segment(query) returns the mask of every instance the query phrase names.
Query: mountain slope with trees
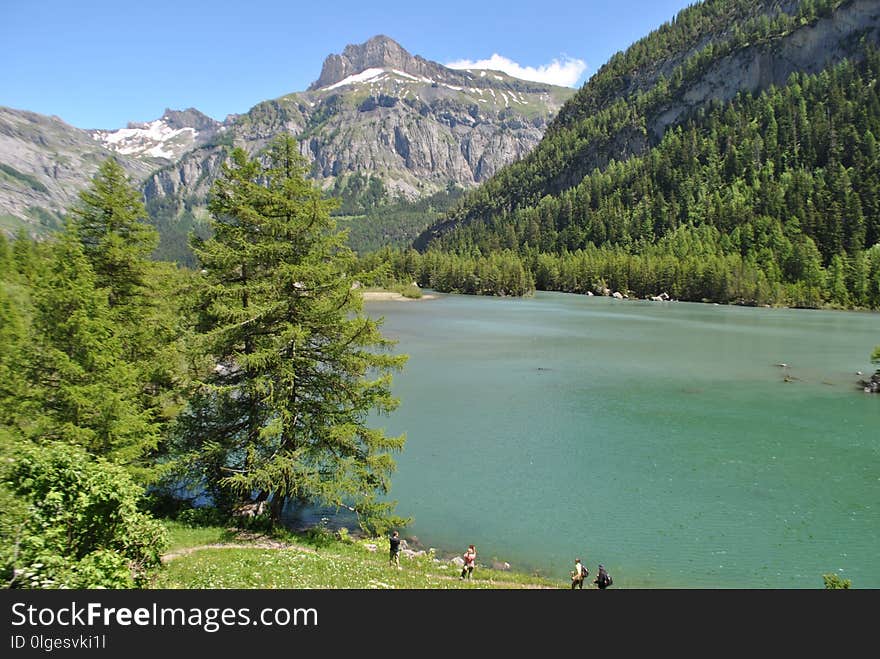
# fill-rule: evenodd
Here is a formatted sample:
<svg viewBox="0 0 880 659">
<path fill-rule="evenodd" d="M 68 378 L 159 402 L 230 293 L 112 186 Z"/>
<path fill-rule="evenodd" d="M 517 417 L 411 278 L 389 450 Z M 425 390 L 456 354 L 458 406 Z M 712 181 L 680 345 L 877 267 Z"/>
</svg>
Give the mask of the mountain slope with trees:
<svg viewBox="0 0 880 659">
<path fill-rule="evenodd" d="M 718 0 L 691 6 L 670 23 L 612 59 L 563 109 L 538 148 L 473 192 L 416 242 L 418 248 L 473 255 L 513 250 L 534 276 L 537 288 L 581 292 L 615 289 L 646 297 L 665 292 L 679 299 L 803 306 L 880 307 L 880 184 L 876 138 L 880 125 L 879 77 L 880 7 L 864 1 L 783 3 Z M 757 62 L 765 75 L 756 77 L 742 62 Z M 672 60 L 650 58 L 666 47 L 673 50 Z M 722 77 L 728 82 L 713 94 L 701 95 Z M 789 71 L 801 62 L 804 70 Z"/>
</svg>

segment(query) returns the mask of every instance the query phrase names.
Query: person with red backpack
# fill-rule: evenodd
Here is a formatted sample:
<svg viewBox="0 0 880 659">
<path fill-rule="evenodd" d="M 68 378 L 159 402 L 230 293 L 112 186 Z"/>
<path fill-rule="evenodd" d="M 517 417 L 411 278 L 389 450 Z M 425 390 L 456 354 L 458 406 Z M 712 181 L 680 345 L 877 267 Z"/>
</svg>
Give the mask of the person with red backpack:
<svg viewBox="0 0 880 659">
<path fill-rule="evenodd" d="M 463 579 L 470 579 L 475 566 L 476 554 L 475 546 L 471 544 L 463 555 L 464 562 L 460 578 Z"/>
</svg>

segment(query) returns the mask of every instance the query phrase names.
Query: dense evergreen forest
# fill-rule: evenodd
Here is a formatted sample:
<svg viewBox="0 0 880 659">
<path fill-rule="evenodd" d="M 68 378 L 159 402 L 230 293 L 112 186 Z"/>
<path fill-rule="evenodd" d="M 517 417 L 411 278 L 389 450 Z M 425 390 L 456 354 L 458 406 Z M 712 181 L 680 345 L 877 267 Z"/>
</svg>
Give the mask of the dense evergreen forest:
<svg viewBox="0 0 880 659">
<path fill-rule="evenodd" d="M 829 13 L 840 3 L 801 3 L 796 14 L 749 14 L 748 2 L 707 2 L 685 10 L 670 24 L 611 60 L 565 107 L 538 149 L 470 194 L 439 225 L 421 236 L 417 246 L 478 262 L 481 256 L 504 253 L 516 256 L 540 289 L 576 292 L 616 290 L 643 298 L 664 293 L 681 300 L 808 307 L 880 308 L 880 161 L 876 136 L 880 127 L 880 100 L 877 87 L 880 59 L 875 45 L 862 43 L 860 61 L 847 60 L 816 75 L 793 74 L 786 85 L 755 94 L 741 93 L 730 103 L 713 102 L 666 132 L 643 154 L 608 162 L 585 173 L 578 170 L 624 133 L 635 131 L 651 142 L 647 116 L 675 97 L 677 90 L 713 59 L 745 43 L 768 38 Z M 678 48 L 706 30 L 717 29 L 725 38 L 709 42 L 666 78 L 660 75 L 651 90 L 613 100 L 626 73 L 663 48 Z M 733 15 L 746 17 L 725 32 L 716 23 Z M 466 277 L 446 289 L 473 291 Z M 437 285 L 437 278 L 431 279 L 422 269 L 420 284 Z"/>
<path fill-rule="evenodd" d="M 137 192 L 116 160 L 108 159 L 70 212 L 64 230 L 41 243 L 21 234 L 13 241 L 0 237 L 0 504 L 0 580 L 15 588 L 130 587 L 141 585 L 158 565 L 167 536 L 153 516 L 193 513 L 195 499 L 207 497 L 214 520 L 225 521 L 244 504 L 264 508 L 266 523 L 277 523 L 283 506 L 316 503 L 343 506 L 355 512 L 365 530 L 405 522 L 393 514 L 394 503 L 379 499 L 389 488 L 395 453 L 403 448 L 404 437 L 390 437 L 366 424 L 369 414 L 390 412 L 398 403 L 390 394 L 392 373 L 402 368 L 407 356 L 393 354 L 376 321 L 364 316 L 352 275 L 356 260 L 330 215 L 335 204 L 309 183 L 295 141 L 287 136 L 271 144 L 268 152 L 252 160 L 236 149 L 212 193 L 210 238 L 192 237 L 197 270 L 149 258 L 159 240 Z"/>
<path fill-rule="evenodd" d="M 388 247 L 406 248 L 413 243 L 417 236 L 429 226 L 443 217 L 462 197 L 464 190 L 449 183 L 447 189 L 413 201 L 389 199 L 386 194 L 373 204 L 375 198 L 371 196 L 365 201 L 362 195 L 356 194 L 347 204 L 343 201 L 334 213 L 339 228 L 348 231 L 348 244 L 357 254 L 362 255 Z"/>
<path fill-rule="evenodd" d="M 742 95 L 729 107 L 715 107 L 668 132 L 649 155 L 612 163 L 603 171 L 594 171 L 578 185 L 531 206 L 462 226 L 438 240 L 437 249 L 462 254 L 517 250 L 541 289 L 586 292 L 604 279 L 608 287 L 642 296 L 665 291 L 678 299 L 817 307 L 826 302 L 841 307 L 880 308 L 880 161 L 875 133 L 880 129 L 880 106 L 876 84 L 880 61 L 874 49 L 861 66 L 848 62 L 818 76 L 794 76 L 789 86 L 756 96 Z"/>
</svg>

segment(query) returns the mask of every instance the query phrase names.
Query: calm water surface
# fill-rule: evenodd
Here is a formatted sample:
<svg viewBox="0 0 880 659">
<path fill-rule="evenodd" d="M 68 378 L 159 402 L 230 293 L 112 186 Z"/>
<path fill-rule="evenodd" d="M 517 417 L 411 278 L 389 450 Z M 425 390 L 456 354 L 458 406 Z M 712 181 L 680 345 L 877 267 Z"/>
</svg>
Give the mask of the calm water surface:
<svg viewBox="0 0 880 659">
<path fill-rule="evenodd" d="M 541 292 L 532 298 L 504 299 L 450 295 L 418 302 L 368 302 L 367 314 L 384 318 L 383 334 L 399 341 L 396 350 L 411 355 L 406 367 L 393 381 L 400 409 L 373 422 L 391 433 L 408 435 L 389 497 L 398 501 L 397 513 L 415 518 L 407 532 L 429 547 L 459 551 L 474 542 L 484 564 L 495 558 L 565 580 L 574 557 L 581 557 L 594 575 L 599 561 L 608 566 L 619 588 L 823 588 L 822 575 L 834 571 L 858 588 L 880 588 L 880 396 L 861 393 L 856 371 L 870 372 L 869 354 L 880 341 L 880 314 L 627 301 Z"/>
</svg>

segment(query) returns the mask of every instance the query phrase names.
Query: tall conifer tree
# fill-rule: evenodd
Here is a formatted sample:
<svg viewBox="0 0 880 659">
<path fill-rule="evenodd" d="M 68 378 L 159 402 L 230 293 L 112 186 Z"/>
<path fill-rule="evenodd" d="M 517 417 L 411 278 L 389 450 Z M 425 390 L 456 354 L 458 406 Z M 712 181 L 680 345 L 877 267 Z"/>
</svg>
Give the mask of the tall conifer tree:
<svg viewBox="0 0 880 659">
<path fill-rule="evenodd" d="M 158 231 L 147 223 L 147 213 L 138 193 L 133 187 L 124 170 L 115 159 L 109 158 L 100 165 L 90 187 L 80 193 L 80 203 L 71 209 L 72 224 L 82 244 L 84 253 L 92 265 L 98 287 L 108 288 L 110 307 L 121 308 L 131 306 L 134 299 L 141 297 L 147 284 L 150 255 L 158 244 Z"/>
<path fill-rule="evenodd" d="M 139 384 L 136 371 L 124 358 L 124 350 L 109 308 L 106 291 L 95 286 L 95 276 L 78 243 L 67 233 L 53 247 L 49 265 L 35 288 L 31 335 L 20 356 L 22 369 L 29 385 L 16 402 L 18 425 L 24 435 L 37 441 L 60 440 L 81 446 L 94 455 L 102 456 L 133 469 L 139 466 L 138 460 L 158 442 L 158 429 L 151 421 L 151 415 L 138 404 Z"/>
<path fill-rule="evenodd" d="M 362 297 L 347 274 L 354 256 L 329 215 L 335 203 L 325 199 L 305 178 L 305 169 L 294 139 L 284 136 L 271 144 L 263 162 L 237 149 L 212 190 L 211 203 L 213 237 L 194 243 L 194 251 L 201 263 L 203 282 L 199 299 L 199 328 L 204 350 L 215 365 L 184 421 L 186 435 L 194 440 L 192 462 L 220 503 L 256 498 L 268 501 L 275 520 L 286 502 L 317 502 L 355 507 L 364 525 L 390 516 L 393 504 L 376 499 L 388 490 L 390 474 L 396 468 L 391 454 L 403 447 L 404 439 L 367 426 L 370 412 L 387 413 L 398 405 L 390 393 L 391 373 L 403 366 L 406 357 L 390 354 L 391 343 L 380 334 L 379 323 L 362 315 Z"/>
<path fill-rule="evenodd" d="M 153 262 L 150 257 L 158 244 L 158 232 L 148 221 L 148 216 L 140 195 L 120 164 L 114 158 L 108 158 L 100 166 L 89 187 L 81 192 L 79 203 L 71 209 L 67 230 L 77 238 L 94 274 L 95 286 L 105 292 L 115 333 L 121 344 L 121 357 L 128 361 L 140 384 L 139 406 L 150 415 L 151 422 L 161 428 L 173 418 L 181 403 L 180 398 L 184 369 L 182 351 L 184 329 L 179 301 L 182 297 L 182 272 L 170 264 Z"/>
</svg>

